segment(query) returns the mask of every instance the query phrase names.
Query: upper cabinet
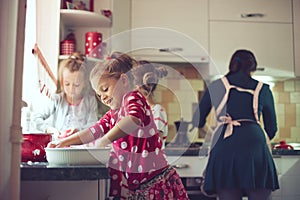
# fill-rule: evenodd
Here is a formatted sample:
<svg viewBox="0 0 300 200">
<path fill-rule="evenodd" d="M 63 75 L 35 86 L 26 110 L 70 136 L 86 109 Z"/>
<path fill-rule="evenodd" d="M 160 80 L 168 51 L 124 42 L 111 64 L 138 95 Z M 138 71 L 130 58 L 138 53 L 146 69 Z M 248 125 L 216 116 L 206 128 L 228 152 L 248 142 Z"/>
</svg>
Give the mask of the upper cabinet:
<svg viewBox="0 0 300 200">
<path fill-rule="evenodd" d="M 151 61 L 174 62 L 208 62 L 208 56 L 207 52 L 208 42 L 208 0 L 189 0 L 185 1 L 179 0 L 132 0 L 131 11 L 131 49 L 134 55 L 139 59 L 146 59 Z"/>
<path fill-rule="evenodd" d="M 294 43 L 295 47 L 294 51 L 295 59 L 295 73 L 297 77 L 300 77 L 300 56 L 299 58 L 300 52 L 300 0 L 293 0 L 293 12 L 294 16 L 293 17 L 294 21 L 293 26 L 294 24 Z M 296 56 L 297 55 L 299 56 Z"/>
<path fill-rule="evenodd" d="M 254 75 L 266 75 L 280 77 L 294 77 L 294 62 L 293 39 L 293 33 L 292 0 L 229 0 L 225 1 L 221 0 L 209 0 L 209 50 L 212 61 L 210 71 L 210 75 L 222 75 L 228 72 L 229 61 L 232 54 L 238 49 L 247 49 L 252 51 L 256 56 L 259 68 L 263 68 L 265 71 L 257 71 Z"/>
</svg>

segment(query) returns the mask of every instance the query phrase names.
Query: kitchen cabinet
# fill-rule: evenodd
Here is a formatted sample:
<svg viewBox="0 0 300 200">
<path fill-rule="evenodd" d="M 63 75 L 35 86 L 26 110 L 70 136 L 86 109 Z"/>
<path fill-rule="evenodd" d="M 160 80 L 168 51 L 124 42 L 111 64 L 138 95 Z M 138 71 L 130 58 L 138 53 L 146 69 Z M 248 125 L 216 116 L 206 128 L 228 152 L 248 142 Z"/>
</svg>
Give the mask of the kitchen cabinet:
<svg viewBox="0 0 300 200">
<path fill-rule="evenodd" d="M 21 171 L 21 200 L 34 199 L 44 199 L 55 200 L 70 199 L 74 200 L 91 199 L 104 199 L 108 196 L 109 176 L 108 168 L 103 165 L 84 165 L 52 166 L 47 163 L 41 162 L 34 162 L 30 163 L 22 163 L 20 167 Z"/>
<path fill-rule="evenodd" d="M 69 199 L 75 200 L 90 199 L 102 199 L 98 197 L 99 185 L 98 181 L 21 181 L 21 200 L 38 199 L 58 200 Z"/>
<path fill-rule="evenodd" d="M 210 75 L 222 75 L 228 72 L 228 67 L 231 56 L 237 49 L 245 48 L 252 51 L 256 56 L 259 68 L 264 68 L 264 71 L 257 71 L 254 75 L 265 75 L 279 77 L 294 77 L 294 58 L 293 41 L 292 0 L 244 0 L 246 1 L 232 0 L 225 1 L 219 0 L 209 0 L 209 51 L 212 61 Z"/>
<path fill-rule="evenodd" d="M 280 188 L 280 189 L 273 192 L 273 200 L 280 200 L 282 199 L 287 200 L 291 200 L 300 199 L 300 192 L 298 188 L 298 186 L 300 178 L 300 156 L 293 155 L 291 156 L 276 156 L 274 157 L 274 161 L 276 166 L 279 180 Z"/>
<path fill-rule="evenodd" d="M 208 159 L 208 157 L 192 156 L 182 156 L 178 155 L 180 156 L 167 156 L 167 160 L 169 163 L 171 165 L 175 167 L 180 177 L 185 178 L 191 178 L 198 177 L 202 177 L 202 174 L 206 166 Z"/>
<path fill-rule="evenodd" d="M 27 34 L 31 34 L 25 37 L 29 38 L 30 37 L 32 41 L 36 42 L 43 55 L 49 66 L 49 67 L 55 76 L 57 73 L 57 63 L 59 52 L 59 19 L 60 0 L 53 0 L 50 5 L 48 1 L 43 0 L 41 1 L 36 1 L 36 13 L 32 13 L 32 15 L 36 15 L 36 17 L 31 17 L 36 20 L 36 24 L 28 28 L 36 29 L 36 32 L 30 30 L 26 30 Z M 36 74 L 32 74 L 32 69 L 38 70 L 33 65 L 33 61 L 28 58 L 30 54 L 26 55 L 24 63 L 24 82 L 25 86 L 34 79 Z M 51 81 L 47 82 L 47 86 L 51 91 L 55 91 L 56 87 L 55 83 Z M 30 49 L 25 49 L 25 52 L 29 52 L 32 53 L 32 49 L 34 48 L 34 44 L 30 44 Z M 25 38 L 25 44 L 29 45 L 31 41 Z M 29 98 L 32 95 L 29 91 L 24 92 L 28 93 Z M 38 64 L 41 65 L 41 63 Z"/>
<path fill-rule="evenodd" d="M 294 37 L 294 46 L 295 64 L 295 73 L 297 77 L 300 77 L 300 56 L 299 58 L 300 52 L 300 0 L 293 0 L 293 13 Z M 299 56 L 296 56 L 297 55 Z"/>
<path fill-rule="evenodd" d="M 131 11 L 131 39 L 131 46 L 133 55 L 138 59 L 145 59 L 151 61 L 174 62 L 194 62 L 205 63 L 209 62 L 207 53 L 208 41 L 208 0 L 190 0 L 186 1 L 178 0 L 154 0 L 150 1 L 146 0 L 132 0 Z"/>
</svg>

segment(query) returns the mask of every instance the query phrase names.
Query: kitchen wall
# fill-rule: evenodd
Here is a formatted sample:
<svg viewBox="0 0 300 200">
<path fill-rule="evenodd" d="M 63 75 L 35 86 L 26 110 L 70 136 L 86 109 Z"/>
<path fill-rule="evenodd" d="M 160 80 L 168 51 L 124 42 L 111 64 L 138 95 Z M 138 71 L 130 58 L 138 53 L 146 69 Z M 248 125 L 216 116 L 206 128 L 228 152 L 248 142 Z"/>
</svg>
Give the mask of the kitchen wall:
<svg viewBox="0 0 300 200">
<path fill-rule="evenodd" d="M 166 141 L 171 141 L 174 137 L 176 133 L 174 122 L 180 120 L 181 116 L 186 122 L 191 120 L 193 111 L 198 99 L 205 89 L 205 83 L 199 72 L 191 64 L 167 64 L 184 76 L 187 79 L 180 79 L 173 74 L 172 72 L 168 74 L 167 78 L 163 79 L 155 92 L 154 97 L 157 102 L 163 105 L 167 112 L 169 127 L 169 133 Z M 278 81 L 271 85 L 271 89 L 273 92 L 277 116 L 278 130 L 276 137 L 271 142 L 278 142 L 281 140 L 285 140 L 288 142 L 300 142 L 300 78 L 296 79 L 291 79 L 284 81 Z M 197 130 L 187 134 L 192 141 L 203 141 L 204 136 L 197 132 L 199 131 Z M 189 88 L 184 84 L 188 81 L 191 87 Z M 210 123 L 214 124 L 215 122 L 211 117 Z M 210 115 L 213 117 L 213 113 Z"/>
<path fill-rule="evenodd" d="M 169 129 L 167 141 L 171 141 L 174 137 L 176 133 L 176 129 L 174 123 L 175 121 L 179 121 L 182 117 L 184 121 L 191 121 L 194 107 L 197 103 L 199 99 L 199 93 L 203 92 L 205 88 L 205 83 L 197 69 L 190 64 L 168 64 L 171 68 L 168 67 L 168 76 L 160 81 L 158 86 L 154 94 L 154 98 L 156 102 L 161 104 L 166 110 L 168 119 Z M 194 131 L 188 133 L 188 137 L 189 137 L 191 141 L 201 141 L 204 139 L 198 137 L 198 130 L 194 128 Z"/>
<path fill-rule="evenodd" d="M 291 79 L 284 81 L 276 82 L 272 89 L 274 97 L 276 111 L 277 113 L 277 121 L 279 130 L 275 138 L 274 137 L 274 142 L 277 142 L 281 140 L 285 140 L 288 142 L 300 142 L 300 78 L 296 79 Z"/>
</svg>

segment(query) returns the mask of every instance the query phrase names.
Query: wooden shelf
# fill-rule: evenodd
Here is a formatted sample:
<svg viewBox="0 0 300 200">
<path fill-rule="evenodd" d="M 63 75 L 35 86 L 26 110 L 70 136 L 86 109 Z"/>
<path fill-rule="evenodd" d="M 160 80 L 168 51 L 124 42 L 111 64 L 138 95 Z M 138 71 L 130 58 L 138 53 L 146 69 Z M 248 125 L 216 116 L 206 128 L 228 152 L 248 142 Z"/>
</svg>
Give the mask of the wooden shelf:
<svg viewBox="0 0 300 200">
<path fill-rule="evenodd" d="M 65 26 L 72 27 L 111 27 L 111 20 L 108 18 L 100 14 L 93 12 L 81 10 L 63 9 L 60 10 L 61 18 L 61 19 Z"/>
</svg>

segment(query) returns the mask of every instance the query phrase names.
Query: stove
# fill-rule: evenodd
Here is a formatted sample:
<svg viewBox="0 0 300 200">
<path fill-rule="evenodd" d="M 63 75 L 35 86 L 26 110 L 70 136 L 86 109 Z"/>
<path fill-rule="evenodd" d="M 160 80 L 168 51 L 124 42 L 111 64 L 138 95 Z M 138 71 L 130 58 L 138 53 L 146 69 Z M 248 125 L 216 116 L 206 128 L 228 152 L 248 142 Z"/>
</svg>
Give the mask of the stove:
<svg viewBox="0 0 300 200">
<path fill-rule="evenodd" d="M 181 145 L 177 143 L 166 143 L 165 152 L 167 156 L 178 156 L 182 155 L 183 156 L 198 156 L 199 154 L 200 148 L 202 145 L 202 143 L 200 142 L 195 142 L 193 143 L 187 144 L 183 144 Z"/>
</svg>

